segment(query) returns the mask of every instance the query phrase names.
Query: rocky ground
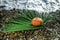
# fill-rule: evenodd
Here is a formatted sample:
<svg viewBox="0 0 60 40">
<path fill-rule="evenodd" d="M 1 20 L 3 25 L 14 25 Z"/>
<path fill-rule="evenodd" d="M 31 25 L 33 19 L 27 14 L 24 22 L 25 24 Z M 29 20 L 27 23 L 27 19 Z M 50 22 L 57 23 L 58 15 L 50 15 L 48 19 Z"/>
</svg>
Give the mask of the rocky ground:
<svg viewBox="0 0 60 40">
<path fill-rule="evenodd" d="M 51 22 L 46 24 L 46 27 L 38 29 L 25 31 L 20 31 L 9 33 L 7 33 L 0 31 L 0 40 L 60 40 L 60 12 L 59 11 L 54 13 L 53 11 L 53 13 L 54 15 L 55 13 L 57 17 L 51 21 Z M 57 13 L 58 14 L 56 14 L 56 13 Z"/>
</svg>

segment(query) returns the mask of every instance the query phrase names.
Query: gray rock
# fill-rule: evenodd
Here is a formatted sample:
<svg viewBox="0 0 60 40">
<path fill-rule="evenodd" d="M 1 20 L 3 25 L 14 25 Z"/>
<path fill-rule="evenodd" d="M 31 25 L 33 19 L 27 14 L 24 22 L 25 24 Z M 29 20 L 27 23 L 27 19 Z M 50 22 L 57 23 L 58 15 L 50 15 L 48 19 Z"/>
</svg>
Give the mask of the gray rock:
<svg viewBox="0 0 60 40">
<path fill-rule="evenodd" d="M 39 12 L 49 12 L 53 11 L 60 10 L 60 0 L 0 0 L 0 7 L 1 5 L 1 4 L 7 6 L 3 9 L 9 10 L 14 8 L 17 9 L 24 9 L 35 10 Z M 1 10 L 1 9 L 0 8 L 0 10 Z"/>
</svg>

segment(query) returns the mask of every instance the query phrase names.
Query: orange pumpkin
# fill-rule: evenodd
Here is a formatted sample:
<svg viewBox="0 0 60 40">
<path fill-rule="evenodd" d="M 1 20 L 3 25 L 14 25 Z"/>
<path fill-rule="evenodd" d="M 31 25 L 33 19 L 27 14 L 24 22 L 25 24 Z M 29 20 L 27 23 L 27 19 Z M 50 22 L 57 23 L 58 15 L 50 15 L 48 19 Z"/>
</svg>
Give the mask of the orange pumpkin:
<svg viewBox="0 0 60 40">
<path fill-rule="evenodd" d="M 35 18 L 33 18 L 32 21 L 32 25 L 34 26 L 38 26 L 42 25 L 43 20 L 41 18 L 37 17 Z"/>
</svg>

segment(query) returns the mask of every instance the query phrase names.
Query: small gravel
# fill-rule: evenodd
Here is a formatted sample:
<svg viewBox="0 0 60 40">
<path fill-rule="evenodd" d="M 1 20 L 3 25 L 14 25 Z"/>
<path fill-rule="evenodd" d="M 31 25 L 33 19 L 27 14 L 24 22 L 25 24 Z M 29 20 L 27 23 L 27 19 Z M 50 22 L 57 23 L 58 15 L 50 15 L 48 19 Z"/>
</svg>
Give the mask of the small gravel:
<svg viewBox="0 0 60 40">
<path fill-rule="evenodd" d="M 19 31 L 15 32 L 7 33 L 0 31 L 0 40 L 60 40 L 60 20 L 57 19 L 60 19 L 60 16 L 59 18 L 60 14 L 59 13 L 59 16 L 53 20 L 49 23 L 47 23 L 45 28 L 42 28 L 33 30 L 23 31 Z"/>
</svg>

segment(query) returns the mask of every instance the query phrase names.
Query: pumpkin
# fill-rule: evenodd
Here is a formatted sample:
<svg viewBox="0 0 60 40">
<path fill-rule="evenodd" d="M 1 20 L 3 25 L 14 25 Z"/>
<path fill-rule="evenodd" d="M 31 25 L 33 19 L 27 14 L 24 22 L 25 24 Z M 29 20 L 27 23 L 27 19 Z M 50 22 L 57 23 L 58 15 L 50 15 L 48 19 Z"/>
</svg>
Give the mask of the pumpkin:
<svg viewBox="0 0 60 40">
<path fill-rule="evenodd" d="M 33 18 L 32 21 L 32 25 L 34 26 L 38 26 L 42 25 L 43 20 L 41 18 L 37 17 L 35 18 Z"/>
</svg>

